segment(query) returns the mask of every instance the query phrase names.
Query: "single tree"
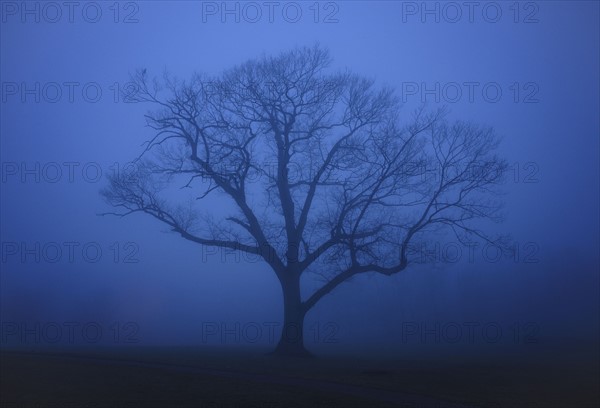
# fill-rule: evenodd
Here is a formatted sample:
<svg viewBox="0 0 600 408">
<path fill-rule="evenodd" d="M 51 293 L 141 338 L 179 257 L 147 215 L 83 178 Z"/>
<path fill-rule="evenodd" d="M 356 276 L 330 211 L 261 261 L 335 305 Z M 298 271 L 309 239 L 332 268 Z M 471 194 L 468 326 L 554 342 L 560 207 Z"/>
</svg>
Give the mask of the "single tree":
<svg viewBox="0 0 600 408">
<path fill-rule="evenodd" d="M 132 76 L 137 91 L 128 95 L 134 101 L 151 103 L 157 108 L 146 115 L 148 125 L 156 132 L 136 161 L 138 165 L 133 173 L 112 175 L 102 193 L 109 204 L 120 209 L 112 214 L 147 213 L 183 237 L 201 245 L 240 251 L 259 257 L 270 266 L 280 282 L 283 294 L 283 331 L 275 353 L 304 355 L 303 324 L 306 313 L 335 287 L 357 275 L 371 273 L 393 276 L 411 265 L 411 244 L 442 228 L 453 232 L 462 242 L 469 234 L 496 243 L 472 222 L 480 218 L 499 218 L 499 203 L 494 197 L 495 187 L 502 178 L 506 164 L 494 154 L 498 141 L 492 129 L 463 122 L 448 123 L 443 111 L 428 113 L 423 109 L 416 111 L 406 125 L 399 121 L 399 103 L 391 89 L 376 87 L 373 81 L 348 72 L 331 72 L 328 52 L 319 46 L 295 49 L 273 57 L 266 56 L 245 62 L 214 77 L 195 75 L 188 81 L 178 81 L 166 75 L 162 81 L 148 79 L 145 69 Z M 302 275 L 313 271 L 324 279 L 321 287 L 303 299 L 300 284 Z M 197 199 L 190 204 L 174 205 L 180 194 L 167 188 L 172 185 L 191 188 Z M 210 206 L 209 194 L 221 193 L 219 211 Z M 216 221 L 210 213 L 221 212 L 228 207 L 232 211 Z"/>
</svg>

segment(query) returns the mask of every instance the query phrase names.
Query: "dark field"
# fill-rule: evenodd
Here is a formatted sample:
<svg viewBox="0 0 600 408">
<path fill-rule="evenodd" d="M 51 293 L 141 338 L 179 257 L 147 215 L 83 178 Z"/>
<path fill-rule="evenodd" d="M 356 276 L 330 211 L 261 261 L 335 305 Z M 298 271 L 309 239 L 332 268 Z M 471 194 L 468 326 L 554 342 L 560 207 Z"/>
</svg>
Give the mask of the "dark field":
<svg viewBox="0 0 600 408">
<path fill-rule="evenodd" d="M 597 360 L 578 359 L 574 353 L 569 357 L 543 359 L 522 357 L 483 359 L 450 358 L 442 359 L 369 359 L 321 357 L 306 359 L 272 357 L 263 353 L 186 348 L 134 348 L 122 349 L 38 352 L 2 351 L 0 363 L 0 402 L 3 407 L 280 407 L 598 407 L 600 402 L 598 391 L 599 377 Z"/>
</svg>

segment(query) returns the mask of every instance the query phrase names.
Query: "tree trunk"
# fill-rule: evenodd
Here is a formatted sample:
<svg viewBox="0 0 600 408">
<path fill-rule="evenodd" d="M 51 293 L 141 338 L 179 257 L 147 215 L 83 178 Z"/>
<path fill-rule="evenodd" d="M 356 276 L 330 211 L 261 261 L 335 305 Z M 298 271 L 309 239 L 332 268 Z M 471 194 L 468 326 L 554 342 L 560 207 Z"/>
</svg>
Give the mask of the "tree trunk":
<svg viewBox="0 0 600 408">
<path fill-rule="evenodd" d="M 285 356 L 310 356 L 311 354 L 305 349 L 303 331 L 305 312 L 302 305 L 300 291 L 300 285 L 299 278 L 295 277 L 281 281 L 283 293 L 284 307 L 284 321 L 280 340 L 273 354 Z"/>
</svg>

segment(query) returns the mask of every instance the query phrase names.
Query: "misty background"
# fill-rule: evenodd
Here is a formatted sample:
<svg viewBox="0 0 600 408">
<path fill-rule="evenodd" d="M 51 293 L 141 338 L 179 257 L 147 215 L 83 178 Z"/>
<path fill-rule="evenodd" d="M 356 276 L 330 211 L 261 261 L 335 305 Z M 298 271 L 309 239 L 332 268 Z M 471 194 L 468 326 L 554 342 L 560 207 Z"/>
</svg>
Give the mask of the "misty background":
<svg viewBox="0 0 600 408">
<path fill-rule="evenodd" d="M 437 262 L 414 265 L 396 276 L 360 277 L 337 288 L 306 315 L 306 341 L 308 349 L 332 353 L 343 351 L 400 353 L 417 350 L 433 354 L 442 349 L 496 351 L 508 349 L 532 353 L 547 346 L 598 342 L 599 271 L 599 4 L 595 2 L 483 2 L 472 13 L 462 5 L 460 18 L 444 3 L 426 3 L 438 16 L 421 9 L 421 2 L 279 2 L 270 17 L 266 2 L 137 2 L 85 2 L 72 11 L 61 5 L 61 17 L 40 2 L 3 2 L 0 33 L 2 98 L 0 123 L 2 172 L 0 229 L 2 244 L 0 284 L 0 317 L 3 331 L 0 346 L 49 346 L 51 342 L 12 335 L 13 322 L 28 328 L 55 323 L 65 330 L 59 344 L 66 344 L 65 324 L 94 322 L 104 333 L 96 343 L 75 330 L 75 344 L 138 345 L 210 345 L 274 347 L 279 334 L 271 341 L 268 328 L 282 322 L 282 297 L 279 283 L 268 266 L 247 255 L 206 248 L 186 241 L 147 216 L 103 217 L 96 215 L 110 210 L 98 194 L 110 172 L 127 171 L 128 163 L 140 153 L 142 143 L 154 135 L 142 116 L 151 106 L 123 101 L 130 74 L 140 68 L 159 78 L 164 71 L 187 80 L 195 71 L 216 74 L 245 60 L 317 43 L 329 49 L 335 69 L 348 69 L 397 88 L 406 118 L 424 101 L 430 109 L 447 104 L 450 117 L 492 126 L 503 138 L 499 153 L 512 164 L 504 188 L 506 222 L 486 225 L 486 231 L 510 233 L 519 251 L 511 257 L 497 258 L 494 248 L 461 248 L 440 238 Z M 308 276 L 302 283 L 305 297 L 319 284 Z M 224 326 L 237 333 L 222 336 Z M 475 327 L 473 338 L 467 335 L 468 327 Z M 256 326 L 263 330 L 254 343 Z"/>
</svg>

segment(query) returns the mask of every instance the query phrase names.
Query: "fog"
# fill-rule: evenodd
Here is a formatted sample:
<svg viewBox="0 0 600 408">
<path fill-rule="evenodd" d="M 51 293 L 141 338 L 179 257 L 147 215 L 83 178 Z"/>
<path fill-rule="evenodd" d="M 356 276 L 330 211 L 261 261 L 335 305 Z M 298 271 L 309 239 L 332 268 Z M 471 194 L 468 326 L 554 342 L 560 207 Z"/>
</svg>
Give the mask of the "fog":
<svg viewBox="0 0 600 408">
<path fill-rule="evenodd" d="M 348 70 L 394 88 L 402 103 L 402 121 L 424 102 L 429 110 L 447 105 L 448 117 L 490 126 L 503 138 L 497 153 L 508 161 L 509 169 L 502 191 L 504 223 L 480 222 L 482 230 L 511 236 L 515 253 L 499 257 L 495 248 L 480 242 L 470 247 L 461 246 L 450 236 L 429 236 L 427 260 L 417 259 L 405 270 L 392 276 L 362 275 L 340 285 L 308 312 L 305 327 L 306 347 L 318 354 L 438 355 L 463 352 L 501 355 L 508 350 L 523 353 L 592 345 L 599 340 L 599 77 L 598 2 L 572 2 L 496 3 L 488 9 L 460 7 L 461 17 L 442 3 L 426 3 L 440 14 L 424 13 L 420 2 L 371 2 L 305 3 L 271 10 L 263 3 L 179 2 L 118 2 L 118 10 L 104 2 L 72 10 L 60 4 L 61 17 L 42 3 L 3 2 L 1 33 L 1 225 L 2 255 L 0 281 L 1 346 L 33 349 L 60 346 L 142 346 L 171 345 L 271 349 L 277 344 L 283 319 L 281 286 L 269 265 L 250 255 L 191 243 L 143 213 L 124 217 L 98 215 L 112 210 L 99 194 L 110 174 L 125 171 L 155 132 L 144 124 L 148 104 L 123 101 L 132 73 L 144 68 L 150 77 L 162 77 L 164 71 L 185 80 L 195 72 L 215 75 L 249 59 L 316 44 L 329 49 L 333 70 Z M 302 277 L 302 295 L 306 298 L 323 283 L 311 274 Z M 208 205 L 217 217 L 227 205 L 222 196 L 212 196 Z"/>
</svg>

